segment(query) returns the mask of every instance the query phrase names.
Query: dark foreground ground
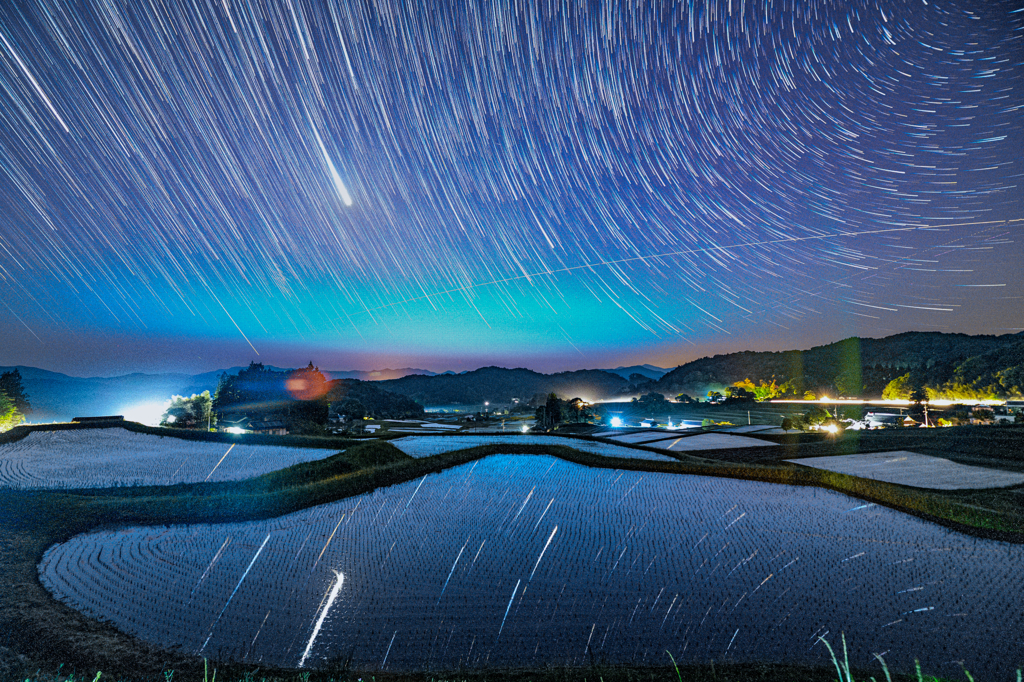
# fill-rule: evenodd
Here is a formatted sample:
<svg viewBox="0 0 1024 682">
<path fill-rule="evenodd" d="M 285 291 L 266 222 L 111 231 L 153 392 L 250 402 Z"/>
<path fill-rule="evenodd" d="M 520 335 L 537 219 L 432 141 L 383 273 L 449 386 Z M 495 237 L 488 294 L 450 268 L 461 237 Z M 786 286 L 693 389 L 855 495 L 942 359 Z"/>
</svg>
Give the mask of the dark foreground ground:
<svg viewBox="0 0 1024 682">
<path fill-rule="evenodd" d="M 353 446 L 341 454 L 242 482 L 82 491 L 0 491 L 0 681 L 93 680 L 99 670 L 103 680 L 147 681 L 206 680 L 242 680 L 375 680 L 401 682 L 464 680 L 472 682 L 642 682 L 762 680 L 766 682 L 836 680 L 837 670 L 761 664 L 700 665 L 674 668 L 667 656 L 663 668 L 610 667 L 597 660 L 585 667 L 520 670 L 436 671 L 400 675 L 350 670 L 341 659 L 326 670 L 307 672 L 209 664 L 193 656 L 162 650 L 85 616 L 52 598 L 39 582 L 36 567 L 47 547 L 89 529 L 130 525 L 234 521 L 272 517 L 401 482 L 498 452 L 550 454 L 586 465 L 681 473 L 698 473 L 829 488 L 894 507 L 964 532 L 1024 543 L 1024 486 L 995 490 L 934 493 L 798 467 L 781 461 L 789 458 L 902 449 L 946 457 L 962 463 L 1024 472 L 1024 427 L 963 427 L 952 429 L 850 433 L 836 440 L 796 434 L 774 438 L 779 447 L 680 456 L 680 463 L 602 459 L 558 446 L 485 446 L 415 461 L 384 442 L 372 441 Z M 856 680 L 887 679 L 880 666 L 853 673 Z"/>
</svg>

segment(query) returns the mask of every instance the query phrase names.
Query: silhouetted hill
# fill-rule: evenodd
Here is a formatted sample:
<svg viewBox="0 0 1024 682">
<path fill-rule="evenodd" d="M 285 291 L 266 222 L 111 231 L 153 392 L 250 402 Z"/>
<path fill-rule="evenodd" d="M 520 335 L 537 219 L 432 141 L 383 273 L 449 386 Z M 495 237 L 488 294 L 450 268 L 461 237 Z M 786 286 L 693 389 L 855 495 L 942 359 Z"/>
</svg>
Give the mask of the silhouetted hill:
<svg viewBox="0 0 1024 682">
<path fill-rule="evenodd" d="M 538 394 L 555 393 L 564 398 L 579 397 L 590 400 L 612 397 L 627 389 L 629 384 L 622 376 L 602 370 L 581 370 L 547 375 L 523 368 L 511 369 L 496 367 L 487 367 L 460 374 L 445 374 L 433 376 L 409 376 L 394 380 L 378 382 L 382 388 L 407 396 L 424 405 L 508 403 L 515 399 L 525 402 Z"/>
<path fill-rule="evenodd" d="M 658 380 L 671 370 L 667 368 L 662 368 L 647 364 L 638 365 L 602 370 L 608 372 L 616 374 L 624 378 L 629 379 L 631 375 L 638 374 L 644 376 L 652 380 Z"/>
<path fill-rule="evenodd" d="M 696 397 L 746 379 L 754 382 L 776 380 L 779 385 L 790 380 L 798 396 L 809 390 L 819 395 L 854 395 L 862 397 L 880 397 L 886 385 L 895 378 L 911 373 L 913 383 L 940 391 L 948 382 L 957 381 L 978 387 L 998 386 L 1003 394 L 1012 393 L 1024 384 L 1024 378 L 1015 380 L 1014 366 L 1024 372 L 1024 364 L 1014 359 L 1024 339 L 1021 335 L 979 336 L 933 332 L 909 332 L 879 339 L 854 337 L 804 351 L 760 352 L 749 351 L 704 358 L 683 365 L 665 375 L 652 388 L 669 396 L 686 393 Z"/>
<path fill-rule="evenodd" d="M 380 419 L 401 419 L 422 417 L 424 412 L 423 406 L 403 395 L 380 388 L 376 383 L 349 379 L 340 379 L 328 383 L 328 391 L 325 397 L 334 406 L 348 399 L 358 400 L 366 409 L 368 416 Z"/>
</svg>

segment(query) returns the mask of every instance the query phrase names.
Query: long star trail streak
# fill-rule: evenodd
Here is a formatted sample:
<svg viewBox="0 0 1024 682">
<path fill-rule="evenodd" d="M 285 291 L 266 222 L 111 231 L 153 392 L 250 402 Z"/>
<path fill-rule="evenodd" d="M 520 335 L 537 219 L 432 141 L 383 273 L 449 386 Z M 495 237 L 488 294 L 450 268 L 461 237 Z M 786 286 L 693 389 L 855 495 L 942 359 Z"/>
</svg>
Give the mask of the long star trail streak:
<svg viewBox="0 0 1024 682">
<path fill-rule="evenodd" d="M 496 641 L 500 638 L 506 620 L 512 604 L 518 591 L 519 586 L 521 583 L 521 579 L 516 581 L 517 582 L 509 601 L 505 612 L 500 625 L 499 630 Z"/>
<path fill-rule="evenodd" d="M 531 572 L 528 582 L 531 581 L 544 555 L 555 535 L 558 529 L 558 525 L 555 525 L 552 530 Z"/>
<path fill-rule="evenodd" d="M 204 651 L 212 636 L 213 632 L 239 589 L 269 540 L 270 534 L 268 533 L 264 540 L 248 565 L 217 617 L 211 625 L 209 632 L 203 644 L 199 650 L 200 655 Z"/>
<path fill-rule="evenodd" d="M 232 444 L 221 458 L 214 467 L 204 480 L 204 482 L 208 481 L 213 474 L 235 446 L 235 444 Z"/>
<path fill-rule="evenodd" d="M 438 603 L 440 603 L 440 600 L 443 596 L 445 591 L 459 561 L 467 545 L 468 545 L 469 540 L 467 537 L 467 540 L 460 550 L 455 560 L 443 586 L 443 587 L 438 599 Z"/>
<path fill-rule="evenodd" d="M 224 541 L 202 574 L 190 593 L 188 603 L 190 604 L 196 591 L 219 560 L 223 552 L 232 539 L 229 535 Z"/>
<path fill-rule="evenodd" d="M 311 575 L 319 563 L 338 530 L 346 515 L 347 514 L 343 513 L 331 533 L 313 565 L 310 571 Z"/>
<path fill-rule="evenodd" d="M 371 365 L 382 356 L 389 362 L 522 364 L 524 347 L 544 371 L 608 362 L 652 348 L 666 364 L 773 331 L 772 345 L 794 347 L 911 329 L 995 333 L 1022 326 L 1015 304 L 1024 293 L 1020 149 L 1024 127 L 1024 13 L 1014 1 L 828 0 L 561 3 L 527 2 L 408 3 L 396 0 L 164 3 L 38 1 L 0 5 L 0 323 L 7 332 L 3 362 L 78 372 L 136 371 L 233 366 L 253 354 L 269 364 Z"/>
</svg>

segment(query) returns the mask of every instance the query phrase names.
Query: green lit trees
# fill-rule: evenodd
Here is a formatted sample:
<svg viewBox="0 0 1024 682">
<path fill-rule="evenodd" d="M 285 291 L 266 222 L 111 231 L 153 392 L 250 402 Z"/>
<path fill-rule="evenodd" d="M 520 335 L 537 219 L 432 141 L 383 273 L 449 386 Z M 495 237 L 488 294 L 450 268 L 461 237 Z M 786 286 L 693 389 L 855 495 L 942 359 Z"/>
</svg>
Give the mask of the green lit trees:
<svg viewBox="0 0 1024 682">
<path fill-rule="evenodd" d="M 14 369 L 0 374 L 0 431 L 4 431 L 23 422 L 26 415 L 30 413 L 32 408 L 22 382 L 22 378 L 19 369 Z"/>
<path fill-rule="evenodd" d="M 177 428 L 196 429 L 207 429 L 214 425 L 212 410 L 213 401 L 208 390 L 200 394 L 194 394 L 189 397 L 177 395 L 173 396 L 170 404 L 163 414 L 160 425 Z"/>
<path fill-rule="evenodd" d="M 24 417 L 17 408 L 15 401 L 9 398 L 5 392 L 0 391 L 0 432 L 6 431 L 21 423 L 24 419 Z"/>
<path fill-rule="evenodd" d="M 909 400 L 913 391 L 910 374 L 908 373 L 891 380 L 883 390 L 882 397 L 885 400 Z"/>
</svg>

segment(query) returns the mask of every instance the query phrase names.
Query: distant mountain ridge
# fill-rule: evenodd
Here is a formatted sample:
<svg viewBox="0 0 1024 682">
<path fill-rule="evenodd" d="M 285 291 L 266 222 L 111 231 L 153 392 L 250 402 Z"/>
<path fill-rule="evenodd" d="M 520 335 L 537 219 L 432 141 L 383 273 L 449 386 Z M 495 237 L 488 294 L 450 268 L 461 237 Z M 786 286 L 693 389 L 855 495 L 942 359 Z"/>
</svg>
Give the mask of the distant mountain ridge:
<svg viewBox="0 0 1024 682">
<path fill-rule="evenodd" d="M 605 399 L 619 394 L 631 386 L 626 379 L 615 373 L 602 370 L 583 370 L 546 374 L 523 368 L 509 369 L 491 366 L 459 374 L 444 374 L 432 376 L 412 375 L 397 379 L 379 382 L 383 389 L 407 396 L 426 406 L 461 404 L 509 403 L 516 399 L 525 403 L 538 394 L 556 393 L 564 397 L 580 397 L 587 400 Z"/>
<path fill-rule="evenodd" d="M 123 414 L 130 418 L 153 412 L 174 395 L 188 396 L 208 390 L 213 393 L 222 374 L 236 374 L 246 367 L 240 366 L 196 374 L 172 373 L 150 374 L 136 373 L 115 377 L 77 377 L 32 367 L 20 366 L 0 366 L 0 373 L 18 369 L 22 376 L 24 386 L 33 410 L 28 417 L 31 422 L 69 421 L 76 416 L 92 416 L 110 414 Z M 434 375 L 426 370 L 404 368 L 369 371 L 329 371 L 324 373 L 329 380 L 342 380 L 346 379 L 369 380 L 362 377 L 381 376 L 392 378 L 418 372 Z M 290 368 L 268 367 L 276 371 L 290 371 Z"/>
<path fill-rule="evenodd" d="M 564 398 L 580 397 L 586 400 L 623 400 L 641 393 L 657 392 L 672 398 L 684 392 L 696 398 L 748 379 L 756 383 L 774 380 L 780 385 L 791 381 L 789 395 L 803 396 L 808 390 L 818 396 L 851 396 L 879 399 L 889 382 L 909 373 L 912 382 L 947 397 L 966 400 L 997 396 L 1021 395 L 1024 391 L 1024 334 L 984 335 L 949 334 L 938 332 L 908 332 L 879 339 L 854 337 L 811 349 L 773 352 L 746 351 L 702 358 L 685 364 L 654 378 L 649 376 L 661 368 L 645 365 L 605 370 L 585 370 L 546 375 L 526 369 L 485 368 L 456 375 L 412 376 L 380 383 L 387 390 L 407 396 L 425 405 L 501 403 L 553 392 Z M 635 376 L 646 368 L 650 381 Z"/>
<path fill-rule="evenodd" d="M 648 364 L 643 364 L 603 370 L 604 371 L 614 373 L 624 378 L 628 379 L 635 374 L 639 374 L 653 380 L 658 380 L 667 373 L 671 371 L 671 368 L 664 368 L 658 367 Z"/>
<path fill-rule="evenodd" d="M 410 375 L 436 376 L 438 373 L 427 370 L 414 368 L 402 368 L 400 369 L 389 369 L 365 371 L 355 370 L 343 371 L 329 370 L 322 370 L 324 374 L 329 380 L 350 379 L 354 379 L 362 381 L 380 381 L 401 378 Z"/>
<path fill-rule="evenodd" d="M 652 365 L 637 365 L 609 370 L 583 370 L 546 374 L 523 368 L 511 369 L 488 367 L 460 373 L 438 373 L 411 368 L 364 371 L 324 371 L 327 380 L 374 381 L 379 387 L 414 399 L 423 405 L 502 403 L 515 398 L 525 402 L 537 394 L 558 393 L 562 398 L 581 397 L 588 400 L 622 399 L 653 390 L 673 398 L 682 392 L 698 397 L 745 379 L 792 381 L 797 392 L 811 391 L 819 395 L 855 395 L 879 398 L 887 383 L 909 372 L 918 383 L 968 398 L 984 395 L 1019 395 L 1024 392 L 1024 332 L 998 336 L 916 332 L 908 332 L 878 339 L 855 337 L 806 350 L 740 352 L 701 358 L 668 371 Z M 0 372 L 19 369 L 32 407 L 31 422 L 66 421 L 73 417 L 107 414 L 130 414 L 141 404 L 155 410 L 172 396 L 215 391 L 221 373 L 237 374 L 243 366 L 191 375 L 180 373 L 150 374 L 139 373 L 107 378 L 82 378 L 25 366 L 6 366 Z"/>
</svg>

